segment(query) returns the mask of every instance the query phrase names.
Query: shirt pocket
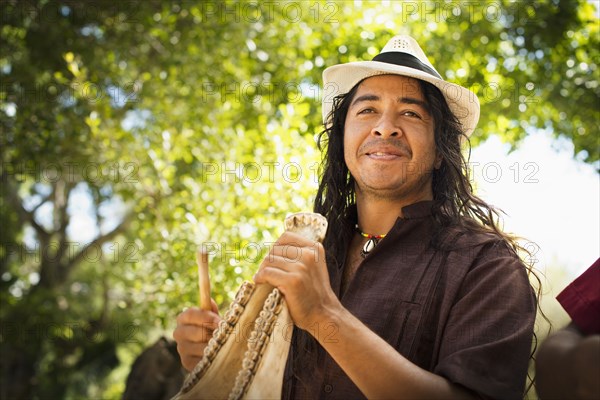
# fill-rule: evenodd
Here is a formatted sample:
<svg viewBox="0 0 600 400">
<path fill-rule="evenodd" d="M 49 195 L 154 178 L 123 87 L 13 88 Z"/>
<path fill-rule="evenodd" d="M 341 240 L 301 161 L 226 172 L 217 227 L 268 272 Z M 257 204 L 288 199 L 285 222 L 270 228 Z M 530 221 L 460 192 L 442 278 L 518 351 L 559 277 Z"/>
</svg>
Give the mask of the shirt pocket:
<svg viewBox="0 0 600 400">
<path fill-rule="evenodd" d="M 410 359 L 413 354 L 420 332 L 420 324 L 422 313 L 422 308 L 421 304 L 407 301 L 400 301 L 388 316 L 385 330 L 387 337 L 383 338 L 398 351 L 402 355 Z"/>
</svg>

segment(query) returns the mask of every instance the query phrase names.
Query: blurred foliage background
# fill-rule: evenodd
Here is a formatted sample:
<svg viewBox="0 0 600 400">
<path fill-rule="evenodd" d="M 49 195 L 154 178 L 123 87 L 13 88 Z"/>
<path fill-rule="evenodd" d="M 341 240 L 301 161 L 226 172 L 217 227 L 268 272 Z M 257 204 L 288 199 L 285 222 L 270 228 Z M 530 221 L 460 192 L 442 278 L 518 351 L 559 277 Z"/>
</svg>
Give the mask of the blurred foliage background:
<svg viewBox="0 0 600 400">
<path fill-rule="evenodd" d="M 473 145 L 495 133 L 516 147 L 531 128 L 544 128 L 573 141 L 576 158 L 593 164 L 600 159 L 597 131 L 599 116 L 599 21 L 593 5 L 583 0 L 349 2 L 345 1 L 202 2 L 192 1 L 1 1 L 0 64 L 1 193 L 0 290 L 1 397 L 5 398 L 120 398 L 132 360 L 161 335 L 170 336 L 178 311 L 198 302 L 194 252 L 203 242 L 210 251 L 213 297 L 225 307 L 243 280 L 251 278 L 261 257 L 281 231 L 283 218 L 290 212 L 310 210 L 317 182 L 320 156 L 314 141 L 321 128 L 321 75 L 324 67 L 343 62 L 371 59 L 395 33 L 414 35 L 442 75 L 475 91 L 482 101 L 482 117 L 473 137 Z M 563 312 L 550 311 L 558 326 L 567 321 Z"/>
</svg>

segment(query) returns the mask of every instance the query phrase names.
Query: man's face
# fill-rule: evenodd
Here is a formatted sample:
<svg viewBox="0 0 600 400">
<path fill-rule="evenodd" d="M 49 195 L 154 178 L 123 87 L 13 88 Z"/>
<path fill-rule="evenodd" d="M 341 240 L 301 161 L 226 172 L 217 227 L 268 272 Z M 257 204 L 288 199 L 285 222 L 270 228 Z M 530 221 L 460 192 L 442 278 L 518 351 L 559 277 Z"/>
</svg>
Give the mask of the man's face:
<svg viewBox="0 0 600 400">
<path fill-rule="evenodd" d="M 349 170 L 356 182 L 357 195 L 368 195 L 380 198 L 400 199 L 407 204 L 433 198 L 431 185 L 433 169 L 439 167 L 441 160 L 436 153 L 434 138 L 434 122 L 428 111 L 419 83 L 413 79 L 396 75 L 381 75 L 366 79 L 360 85 L 349 106 L 344 129 L 344 157 Z"/>
</svg>

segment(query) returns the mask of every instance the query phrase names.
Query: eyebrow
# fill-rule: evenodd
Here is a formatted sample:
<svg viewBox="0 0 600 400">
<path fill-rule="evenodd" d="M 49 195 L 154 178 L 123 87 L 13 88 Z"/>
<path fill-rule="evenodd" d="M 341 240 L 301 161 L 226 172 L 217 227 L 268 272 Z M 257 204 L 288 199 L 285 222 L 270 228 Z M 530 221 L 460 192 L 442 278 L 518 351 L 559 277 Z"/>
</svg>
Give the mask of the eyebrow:
<svg viewBox="0 0 600 400">
<path fill-rule="evenodd" d="M 412 97 L 399 97 L 397 100 L 398 103 L 413 104 L 419 105 L 427 110 L 429 109 L 426 102 L 423 100 Z M 355 98 L 351 105 L 352 106 L 356 105 L 357 103 L 369 101 L 379 101 L 380 99 L 379 95 L 370 94 L 366 94 Z"/>
</svg>

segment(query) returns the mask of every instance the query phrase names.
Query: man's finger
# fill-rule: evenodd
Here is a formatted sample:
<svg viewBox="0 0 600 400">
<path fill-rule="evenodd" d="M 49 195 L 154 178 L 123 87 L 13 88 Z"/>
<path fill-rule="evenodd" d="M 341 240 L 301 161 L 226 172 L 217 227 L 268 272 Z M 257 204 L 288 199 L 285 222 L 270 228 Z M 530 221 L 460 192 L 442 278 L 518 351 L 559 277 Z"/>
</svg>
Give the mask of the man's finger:
<svg viewBox="0 0 600 400">
<path fill-rule="evenodd" d="M 254 277 L 254 281 L 257 283 L 268 283 L 273 286 L 277 287 L 281 289 L 284 284 L 290 279 L 291 275 L 289 271 L 281 267 L 277 266 L 266 265 L 261 268 Z"/>
<path fill-rule="evenodd" d="M 216 313 L 212 311 L 202 310 L 196 307 L 191 307 L 177 316 L 176 320 L 179 325 L 188 325 L 209 326 L 216 327 L 220 319 Z"/>
<path fill-rule="evenodd" d="M 174 339 L 178 342 L 185 342 L 187 341 L 195 343 L 205 343 L 209 341 L 212 335 L 214 328 L 206 326 L 188 325 L 180 325 L 174 330 L 173 335 Z"/>
<path fill-rule="evenodd" d="M 202 343 L 187 341 L 185 340 L 177 344 L 177 349 L 180 354 L 185 354 L 186 357 L 190 356 L 193 357 L 203 357 L 204 349 L 207 345 L 207 343 Z"/>
<path fill-rule="evenodd" d="M 293 261 L 282 256 L 269 254 L 263 261 L 259 269 L 259 272 L 265 268 L 272 268 L 280 270 L 287 273 L 295 272 L 302 268 L 302 263 Z"/>
</svg>

